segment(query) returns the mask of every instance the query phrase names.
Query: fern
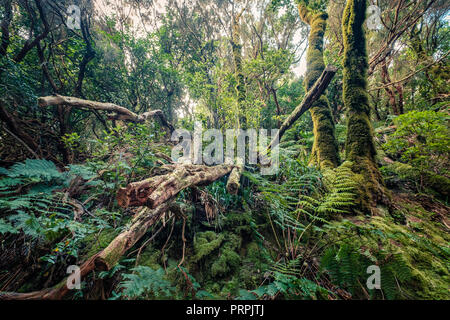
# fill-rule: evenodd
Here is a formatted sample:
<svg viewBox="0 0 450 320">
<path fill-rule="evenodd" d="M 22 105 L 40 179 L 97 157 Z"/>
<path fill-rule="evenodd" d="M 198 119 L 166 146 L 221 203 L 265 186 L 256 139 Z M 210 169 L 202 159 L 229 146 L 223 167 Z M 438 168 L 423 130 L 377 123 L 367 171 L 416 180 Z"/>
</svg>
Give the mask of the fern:
<svg viewBox="0 0 450 320">
<path fill-rule="evenodd" d="M 83 170 L 82 166 L 71 166 L 69 171 L 60 172 L 53 162 L 45 160 L 33 160 L 29 159 L 21 163 L 17 163 L 8 169 L 0 168 L 0 210 L 7 215 L 0 222 L 0 234 L 15 234 L 21 232 L 28 237 L 39 242 L 52 243 L 59 239 L 61 242 L 54 244 L 53 251 L 40 258 L 51 263 L 56 263 L 59 257 L 65 254 L 77 257 L 79 245 L 84 237 L 98 229 L 100 217 L 87 218 L 81 223 L 74 220 L 73 207 L 65 201 L 63 195 L 56 191 L 68 186 L 74 177 L 79 176 L 93 178 L 93 174 L 89 175 L 86 168 Z M 62 242 L 63 237 L 71 232 L 74 236 L 70 240 Z"/>
<path fill-rule="evenodd" d="M 37 179 L 41 181 L 51 181 L 51 180 L 63 178 L 64 176 L 57 168 L 53 162 L 47 160 L 33 159 L 27 159 L 22 163 L 18 163 L 12 166 L 5 174 L 9 177 L 13 178 L 24 177 L 31 179 Z"/>
<path fill-rule="evenodd" d="M 280 148 L 281 164 L 279 172 L 274 181 L 269 180 L 265 177 L 247 172 L 243 173 L 259 188 L 261 198 L 267 203 L 269 213 L 273 218 L 276 225 L 283 229 L 291 228 L 302 232 L 306 226 L 298 219 L 298 211 L 296 211 L 299 201 L 299 194 L 311 194 L 320 188 L 321 182 L 321 175 L 319 171 L 303 162 L 297 158 L 299 145 L 289 145 L 285 142 Z"/>
<path fill-rule="evenodd" d="M 411 278 L 411 271 L 403 260 L 400 255 L 393 255 L 388 258 L 383 254 L 379 252 L 376 257 L 372 256 L 370 257 L 365 253 L 360 253 L 359 249 L 350 243 L 343 243 L 338 246 L 331 247 L 326 250 L 321 259 L 321 268 L 328 273 L 331 279 L 334 284 L 349 291 L 354 295 L 365 285 L 368 275 L 366 272 L 368 266 L 376 264 L 380 267 L 381 277 L 381 289 L 387 299 L 396 299 L 399 295 L 399 289 L 397 281 L 405 282 Z M 376 294 L 375 290 L 371 290 L 372 297 Z"/>
<path fill-rule="evenodd" d="M 306 299 L 317 299 L 319 294 L 327 296 L 330 292 L 318 284 L 304 277 L 298 277 L 280 272 L 274 272 L 274 281 L 267 285 L 262 286 L 257 289 L 250 292 L 260 299 L 266 297 L 273 299 L 282 294 L 287 299 L 303 298 Z M 243 299 L 244 297 L 248 297 L 248 293 L 243 292 L 238 299 Z"/>
<path fill-rule="evenodd" d="M 349 213 L 354 203 L 357 196 L 357 184 L 353 179 L 354 174 L 351 169 L 351 162 L 345 161 L 340 167 L 333 169 L 327 169 L 323 171 L 323 181 L 326 192 L 322 194 L 319 200 L 307 195 L 300 195 L 299 207 L 298 212 L 301 212 L 313 218 L 321 221 L 325 218 L 331 217 L 336 214 L 344 214 Z"/>
<path fill-rule="evenodd" d="M 171 296 L 176 292 L 176 288 L 172 286 L 170 281 L 166 280 L 164 270 L 161 268 L 154 270 L 152 268 L 144 266 L 138 266 L 130 270 L 136 273 L 130 274 L 124 274 L 123 276 L 126 280 L 121 285 L 123 295 L 124 295 L 131 299 L 145 298 L 151 295 L 157 298 L 166 298 Z"/>
<path fill-rule="evenodd" d="M 0 234 L 4 234 L 8 233 L 15 234 L 19 232 L 19 230 L 11 225 L 11 224 L 6 222 L 5 220 L 1 219 L 0 220 Z"/>
</svg>

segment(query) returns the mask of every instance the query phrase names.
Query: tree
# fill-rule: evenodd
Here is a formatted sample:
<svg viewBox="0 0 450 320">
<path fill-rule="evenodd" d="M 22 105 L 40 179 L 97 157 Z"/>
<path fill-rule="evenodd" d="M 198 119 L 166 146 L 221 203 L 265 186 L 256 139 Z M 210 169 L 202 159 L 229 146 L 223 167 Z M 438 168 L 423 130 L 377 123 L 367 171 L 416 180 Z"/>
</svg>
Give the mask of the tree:
<svg viewBox="0 0 450 320">
<path fill-rule="evenodd" d="M 371 109 L 369 103 L 367 88 L 367 78 L 368 62 L 366 44 L 366 40 L 363 28 L 366 12 L 366 0 L 348 0 L 344 12 L 342 23 L 342 29 L 344 44 L 343 94 L 344 105 L 346 109 L 347 127 L 347 134 L 345 150 L 346 159 L 353 163 L 353 172 L 362 175 L 363 179 L 359 182 L 363 190 L 361 193 L 361 206 L 366 209 L 371 206 L 385 199 L 386 192 L 382 177 L 375 162 L 376 150 L 373 138 L 373 129 L 370 118 Z"/>
<path fill-rule="evenodd" d="M 310 162 L 322 168 L 338 166 L 340 161 L 339 156 L 338 147 L 335 135 L 335 131 L 333 118 L 330 106 L 326 96 L 322 95 L 320 99 L 314 104 L 310 111 L 313 121 L 314 129 L 314 141 L 311 158 Z M 323 45 L 327 16 L 326 12 L 319 10 L 315 11 L 308 7 L 304 1 L 300 1 L 298 4 L 299 13 L 302 21 L 310 26 L 309 41 L 309 47 L 307 53 L 307 70 L 305 80 L 305 85 L 306 91 L 310 90 L 320 76 L 325 68 L 323 53 Z"/>
</svg>

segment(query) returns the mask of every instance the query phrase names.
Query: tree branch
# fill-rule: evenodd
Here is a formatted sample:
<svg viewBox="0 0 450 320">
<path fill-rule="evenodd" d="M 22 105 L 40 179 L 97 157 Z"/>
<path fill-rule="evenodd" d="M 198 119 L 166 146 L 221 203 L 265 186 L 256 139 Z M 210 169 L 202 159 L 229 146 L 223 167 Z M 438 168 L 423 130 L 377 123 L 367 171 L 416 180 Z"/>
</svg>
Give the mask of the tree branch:
<svg viewBox="0 0 450 320">
<path fill-rule="evenodd" d="M 295 108 L 295 109 L 283 123 L 278 133 L 277 137 L 274 138 L 268 147 L 267 151 L 271 149 L 275 146 L 277 140 L 280 141 L 285 132 L 286 132 L 301 115 L 311 108 L 314 102 L 319 99 L 326 89 L 337 72 L 337 68 L 331 65 L 328 65 L 323 72 L 319 78 L 311 89 L 306 95 L 301 104 Z"/>
<path fill-rule="evenodd" d="M 42 97 L 38 98 L 38 103 L 40 107 L 46 107 L 52 105 L 73 107 L 80 108 L 85 108 L 93 110 L 99 110 L 113 112 L 118 115 L 113 116 L 109 116 L 109 119 L 114 120 L 118 120 L 142 123 L 148 119 L 153 117 L 157 117 L 165 127 L 169 128 L 170 132 L 175 130 L 172 124 L 169 123 L 161 110 L 152 110 L 139 115 L 131 111 L 124 107 L 111 103 L 107 103 L 99 102 L 72 97 L 57 95 Z"/>
</svg>

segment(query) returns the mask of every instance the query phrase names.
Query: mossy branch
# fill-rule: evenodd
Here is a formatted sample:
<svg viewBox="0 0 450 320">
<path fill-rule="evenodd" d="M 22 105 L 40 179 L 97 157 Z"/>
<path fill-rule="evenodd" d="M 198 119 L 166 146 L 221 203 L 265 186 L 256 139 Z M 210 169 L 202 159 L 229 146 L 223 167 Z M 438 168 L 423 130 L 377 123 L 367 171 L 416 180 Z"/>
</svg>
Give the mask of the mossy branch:
<svg viewBox="0 0 450 320">
<path fill-rule="evenodd" d="M 271 149 L 276 145 L 276 141 L 281 139 L 284 134 L 294 123 L 302 115 L 312 107 L 315 101 L 317 101 L 326 89 L 335 75 L 337 71 L 336 66 L 328 65 L 322 73 L 321 75 L 309 92 L 308 92 L 300 105 L 295 108 L 295 109 L 283 123 L 278 133 L 277 137 L 274 138 L 268 147 L 267 151 Z"/>
</svg>

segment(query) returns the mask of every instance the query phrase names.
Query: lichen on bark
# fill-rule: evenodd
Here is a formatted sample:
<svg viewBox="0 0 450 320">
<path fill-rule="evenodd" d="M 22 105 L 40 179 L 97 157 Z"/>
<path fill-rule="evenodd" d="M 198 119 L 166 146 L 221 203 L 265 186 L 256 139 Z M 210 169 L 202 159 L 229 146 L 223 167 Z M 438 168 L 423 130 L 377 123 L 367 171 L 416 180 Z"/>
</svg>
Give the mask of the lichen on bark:
<svg viewBox="0 0 450 320">
<path fill-rule="evenodd" d="M 313 105 L 310 111 L 313 122 L 314 141 L 311 156 L 310 163 L 318 166 L 321 168 L 332 168 L 338 166 L 340 161 L 337 141 L 335 135 L 335 127 L 329 102 L 326 96 L 322 95 Z M 313 12 L 302 2 L 298 2 L 298 8 L 299 14 L 302 21 L 310 26 L 309 41 L 309 46 L 307 52 L 307 69 L 304 83 L 307 91 L 311 89 L 324 70 L 325 66 L 323 55 L 323 44 L 326 27 L 327 13 L 323 12 Z"/>
</svg>

